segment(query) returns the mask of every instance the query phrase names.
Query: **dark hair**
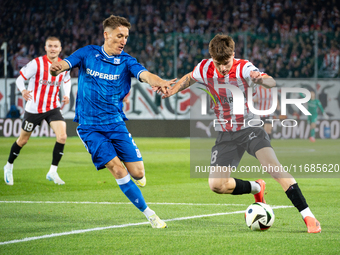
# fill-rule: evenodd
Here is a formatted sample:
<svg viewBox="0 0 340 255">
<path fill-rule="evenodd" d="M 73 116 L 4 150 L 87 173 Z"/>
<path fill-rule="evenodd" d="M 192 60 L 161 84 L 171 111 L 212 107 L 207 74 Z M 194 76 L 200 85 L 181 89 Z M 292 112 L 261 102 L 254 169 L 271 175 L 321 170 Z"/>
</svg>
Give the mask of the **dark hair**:
<svg viewBox="0 0 340 255">
<path fill-rule="evenodd" d="M 120 26 L 123 26 L 128 28 L 129 29 L 131 28 L 131 24 L 128 22 L 126 18 L 118 16 L 111 15 L 111 16 L 103 21 L 103 27 L 105 31 L 105 28 L 110 27 L 111 29 L 115 29 Z"/>
<path fill-rule="evenodd" d="M 231 37 L 227 35 L 222 34 L 218 34 L 210 41 L 209 46 L 209 52 L 212 58 L 217 61 L 223 61 L 227 60 L 231 57 L 233 56 L 234 51 L 235 47 L 235 43 Z"/>
</svg>

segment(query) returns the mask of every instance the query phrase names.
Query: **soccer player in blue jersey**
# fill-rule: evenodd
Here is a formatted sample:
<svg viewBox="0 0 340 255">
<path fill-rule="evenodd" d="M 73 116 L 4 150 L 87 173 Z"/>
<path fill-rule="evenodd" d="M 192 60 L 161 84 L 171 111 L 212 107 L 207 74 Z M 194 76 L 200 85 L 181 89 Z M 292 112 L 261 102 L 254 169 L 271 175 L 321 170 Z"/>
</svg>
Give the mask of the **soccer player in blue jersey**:
<svg viewBox="0 0 340 255">
<path fill-rule="evenodd" d="M 131 179 L 132 177 L 139 186 L 145 186 L 146 182 L 144 167 L 141 154 L 125 125 L 126 117 L 122 109 L 124 97 L 128 94 L 131 87 L 131 76 L 135 77 L 142 82 L 146 82 L 152 86 L 165 90 L 175 83 L 175 79 L 166 81 L 148 71 L 132 57 L 123 51 L 129 35 L 130 23 L 122 17 L 112 15 L 103 21 L 104 35 L 104 45 L 100 46 L 94 45 L 89 45 L 78 50 L 62 61 L 52 64 L 50 71 L 53 76 L 75 67 L 79 67 L 78 89 L 76 103 L 76 111 L 74 121 L 79 123 L 77 130 L 79 136 L 88 151 L 97 170 L 108 168 L 115 178 L 122 191 L 137 208 L 142 211 L 150 222 L 153 228 L 163 228 L 167 227 L 166 223 L 159 218 L 147 205 L 140 190 Z"/>
</svg>

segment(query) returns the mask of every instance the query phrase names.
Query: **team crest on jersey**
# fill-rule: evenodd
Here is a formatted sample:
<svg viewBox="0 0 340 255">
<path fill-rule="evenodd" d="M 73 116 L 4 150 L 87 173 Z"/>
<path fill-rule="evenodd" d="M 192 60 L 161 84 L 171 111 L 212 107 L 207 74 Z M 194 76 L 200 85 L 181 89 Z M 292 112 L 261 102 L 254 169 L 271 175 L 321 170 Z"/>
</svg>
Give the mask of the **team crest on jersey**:
<svg viewBox="0 0 340 255">
<path fill-rule="evenodd" d="M 120 59 L 118 58 L 114 58 L 114 64 L 120 64 Z"/>
</svg>

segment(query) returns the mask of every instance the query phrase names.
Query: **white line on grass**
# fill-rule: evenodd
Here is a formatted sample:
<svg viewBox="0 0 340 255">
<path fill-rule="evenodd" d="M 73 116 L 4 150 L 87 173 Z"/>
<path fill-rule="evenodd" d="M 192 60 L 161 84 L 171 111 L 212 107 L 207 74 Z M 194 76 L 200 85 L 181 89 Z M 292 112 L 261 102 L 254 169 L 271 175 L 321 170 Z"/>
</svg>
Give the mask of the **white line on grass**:
<svg viewBox="0 0 340 255">
<path fill-rule="evenodd" d="M 40 236 L 30 237 L 22 239 L 12 240 L 10 241 L 0 242 L 0 245 L 25 242 L 42 239 L 50 238 L 54 237 L 70 235 L 75 234 L 79 234 L 88 232 L 104 230 L 109 229 L 120 228 L 132 226 L 137 226 L 142 225 L 149 224 L 149 222 L 142 222 L 138 223 L 130 223 L 126 224 L 109 226 L 105 227 L 101 227 L 88 229 L 79 230 L 75 230 L 67 232 L 58 233 Z M 198 215 L 183 217 L 176 218 L 164 220 L 164 221 L 168 222 L 173 221 L 177 221 L 193 219 L 207 217 L 235 214 L 240 214 L 246 212 L 243 210 L 241 211 L 230 212 L 220 213 L 210 214 Z M 273 209 L 290 208 L 294 206 L 292 206 L 272 206 Z"/>
<path fill-rule="evenodd" d="M 38 204 L 97 204 L 118 205 L 116 204 L 123 205 L 132 205 L 131 202 L 100 202 L 80 201 L 0 201 L 0 203 L 17 203 Z M 214 204 L 194 203 L 178 203 L 158 202 L 147 202 L 147 204 L 162 205 L 178 205 L 199 206 L 247 206 L 244 204 Z"/>
</svg>

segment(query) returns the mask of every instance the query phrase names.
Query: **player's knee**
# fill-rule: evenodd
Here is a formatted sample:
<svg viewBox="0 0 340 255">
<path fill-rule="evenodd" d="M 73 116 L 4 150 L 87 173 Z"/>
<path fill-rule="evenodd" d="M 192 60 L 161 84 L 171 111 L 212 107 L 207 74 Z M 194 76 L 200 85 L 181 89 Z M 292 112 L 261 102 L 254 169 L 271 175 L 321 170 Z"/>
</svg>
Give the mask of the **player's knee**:
<svg viewBox="0 0 340 255">
<path fill-rule="evenodd" d="M 61 134 L 57 136 L 57 142 L 60 143 L 65 144 L 67 139 L 67 134 L 65 133 L 63 134 Z"/>
<path fill-rule="evenodd" d="M 122 178 L 126 176 L 126 170 L 121 164 L 117 164 L 111 160 L 105 165 L 108 169 L 113 175 L 116 179 L 118 179 Z"/>
<path fill-rule="evenodd" d="M 29 139 L 29 137 L 19 137 L 16 142 L 17 142 L 17 144 L 21 147 L 23 147 L 26 143 L 27 145 L 27 143 Z"/>
</svg>

